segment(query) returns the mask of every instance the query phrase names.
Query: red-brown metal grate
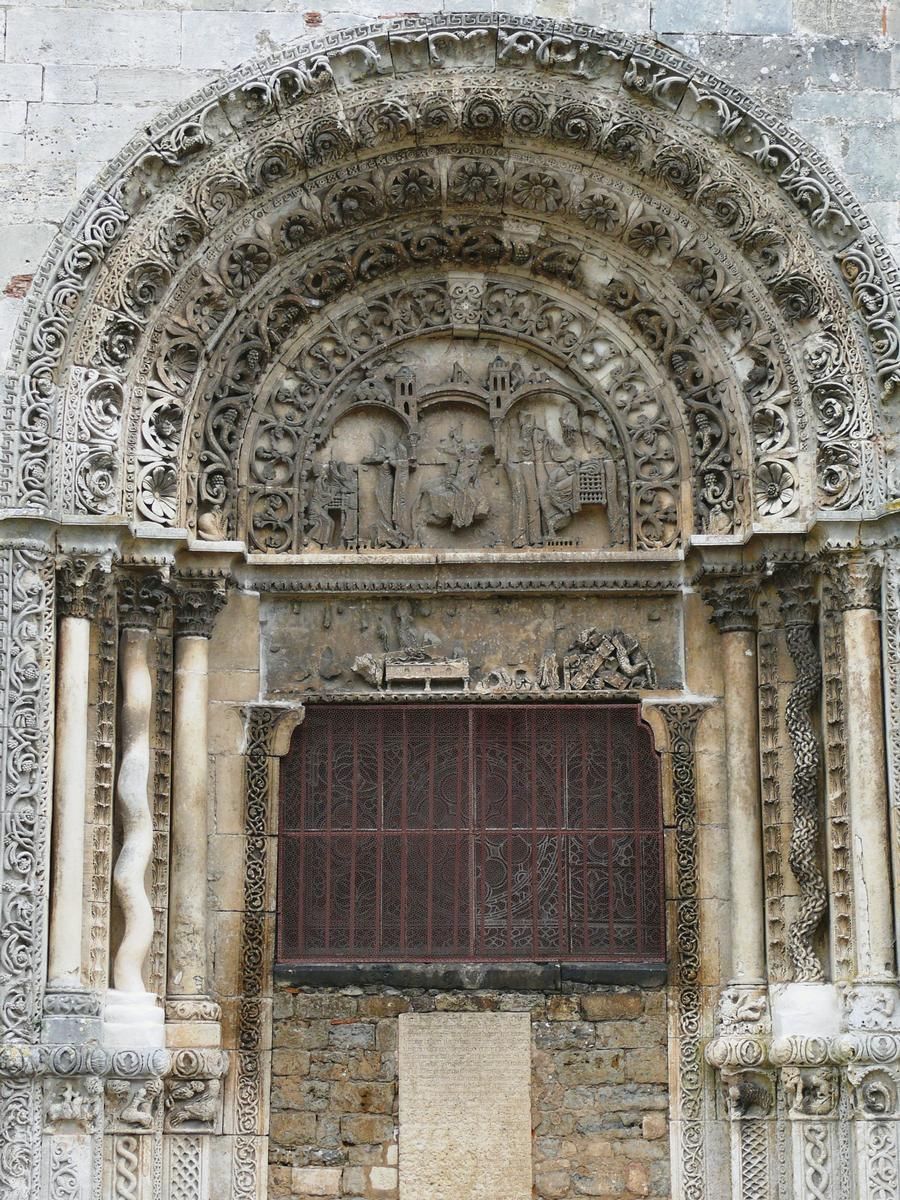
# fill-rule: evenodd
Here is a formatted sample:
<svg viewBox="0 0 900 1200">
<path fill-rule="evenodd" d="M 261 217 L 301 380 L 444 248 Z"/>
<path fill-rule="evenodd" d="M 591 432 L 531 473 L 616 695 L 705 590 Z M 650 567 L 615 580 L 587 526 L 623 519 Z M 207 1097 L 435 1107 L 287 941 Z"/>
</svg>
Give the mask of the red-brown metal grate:
<svg viewBox="0 0 900 1200">
<path fill-rule="evenodd" d="M 637 704 L 433 705 L 311 706 L 281 766 L 278 955 L 281 962 L 412 961 L 664 961 L 663 845 L 658 756 Z"/>
</svg>

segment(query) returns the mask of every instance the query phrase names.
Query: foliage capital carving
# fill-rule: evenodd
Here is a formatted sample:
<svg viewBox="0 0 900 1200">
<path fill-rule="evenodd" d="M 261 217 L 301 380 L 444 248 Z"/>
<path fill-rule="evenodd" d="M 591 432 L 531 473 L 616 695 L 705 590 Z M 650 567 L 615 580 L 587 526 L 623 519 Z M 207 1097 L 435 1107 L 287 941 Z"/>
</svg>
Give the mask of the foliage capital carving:
<svg viewBox="0 0 900 1200">
<path fill-rule="evenodd" d="M 160 611 L 169 599 L 170 587 L 166 574 L 158 569 L 129 566 L 118 571 L 117 588 L 119 622 L 122 629 L 138 629 L 151 630 L 155 628 L 159 619 Z"/>
<path fill-rule="evenodd" d="M 88 619 L 97 614 L 105 596 L 109 581 L 109 569 L 99 559 L 86 555 L 74 554 L 61 557 L 57 562 L 57 603 L 59 616 Z"/>
<path fill-rule="evenodd" d="M 227 580 L 220 572 L 178 572 L 173 576 L 172 585 L 176 636 L 210 637 L 217 617 L 227 601 Z"/>
<path fill-rule="evenodd" d="M 775 580 L 780 602 L 780 609 L 782 620 L 785 626 L 811 626 L 815 624 L 817 607 L 816 574 L 810 562 L 800 560 L 775 564 Z"/>
<path fill-rule="evenodd" d="M 881 601 L 882 557 L 875 552 L 857 549 L 841 551 L 829 556 L 826 568 L 836 606 L 842 613 L 857 609 L 880 609 Z"/>
<path fill-rule="evenodd" d="M 733 632 L 755 631 L 758 623 L 757 603 L 760 584 L 758 575 L 741 569 L 706 570 L 697 578 L 704 602 L 713 610 L 710 620 L 722 634 Z"/>
</svg>

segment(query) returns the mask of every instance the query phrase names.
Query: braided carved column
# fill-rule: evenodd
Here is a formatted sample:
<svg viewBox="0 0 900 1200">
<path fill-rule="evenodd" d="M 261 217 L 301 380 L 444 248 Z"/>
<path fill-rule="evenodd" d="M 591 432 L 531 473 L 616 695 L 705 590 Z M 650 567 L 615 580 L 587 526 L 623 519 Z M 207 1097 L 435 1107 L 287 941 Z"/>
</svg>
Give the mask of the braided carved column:
<svg viewBox="0 0 900 1200">
<path fill-rule="evenodd" d="M 167 1040 L 170 1045 L 217 1045 L 219 1041 L 218 1007 L 209 997 L 207 906 L 208 642 L 214 622 L 226 599 L 225 580 L 217 574 L 184 573 L 174 579 L 175 627 L 175 660 L 173 750 L 173 788 L 168 933 Z"/>
<path fill-rule="evenodd" d="M 116 789 L 116 810 L 121 833 L 121 847 L 113 871 L 113 888 L 123 916 L 123 930 L 113 961 L 114 990 L 109 993 L 106 1006 L 104 1036 L 109 1045 L 159 1046 L 163 1045 L 163 1013 L 154 996 L 145 990 L 144 971 L 153 935 L 153 913 L 145 882 L 153 844 L 153 823 L 149 788 L 150 766 L 150 727 L 153 699 L 153 684 L 150 667 L 150 644 L 161 607 L 167 600 L 167 583 L 157 571 L 131 569 L 121 573 L 118 583 L 120 638 L 119 658 L 121 693 L 119 720 L 120 761 Z"/>
<path fill-rule="evenodd" d="M 792 817 L 789 863 L 800 888 L 800 908 L 789 930 L 788 947 L 796 982 L 824 982 L 823 966 L 813 946 L 813 939 L 826 909 L 827 894 L 825 881 L 817 861 L 819 834 L 819 773 L 821 762 L 821 747 L 812 719 L 812 712 L 821 688 L 821 661 L 814 633 L 817 607 L 814 572 L 808 564 L 798 563 L 778 567 L 776 580 L 786 640 L 796 675 L 785 709 L 785 720 L 794 760 L 791 785 Z"/>
</svg>

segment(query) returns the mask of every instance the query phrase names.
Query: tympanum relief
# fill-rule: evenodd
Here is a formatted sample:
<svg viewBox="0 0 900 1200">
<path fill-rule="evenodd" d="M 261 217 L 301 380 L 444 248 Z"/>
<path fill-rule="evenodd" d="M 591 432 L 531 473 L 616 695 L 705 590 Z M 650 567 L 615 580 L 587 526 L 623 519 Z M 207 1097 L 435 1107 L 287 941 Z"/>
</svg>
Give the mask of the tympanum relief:
<svg viewBox="0 0 900 1200">
<path fill-rule="evenodd" d="M 251 519 L 265 546 L 281 547 L 289 511 L 299 523 L 298 540 L 306 549 L 334 550 L 583 546 L 628 548 L 627 471 L 620 435 L 603 401 L 560 372 L 526 354 L 502 354 L 497 343 L 446 339 L 365 366 L 319 406 L 308 434 L 282 420 L 260 419 L 253 450 L 252 476 L 287 486 L 263 490 L 250 498 Z M 293 379 L 288 371 L 278 386 L 282 397 L 290 395 Z M 310 405 L 296 404 L 299 424 Z"/>
</svg>

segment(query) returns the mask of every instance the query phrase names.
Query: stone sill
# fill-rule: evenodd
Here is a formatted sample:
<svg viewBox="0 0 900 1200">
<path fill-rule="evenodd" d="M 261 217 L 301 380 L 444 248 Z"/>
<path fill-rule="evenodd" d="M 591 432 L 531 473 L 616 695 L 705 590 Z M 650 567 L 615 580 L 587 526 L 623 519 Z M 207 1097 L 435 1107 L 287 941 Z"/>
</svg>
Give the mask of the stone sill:
<svg viewBox="0 0 900 1200">
<path fill-rule="evenodd" d="M 437 988 L 443 990 L 469 990 L 492 989 L 519 991 L 560 992 L 565 984 L 582 984 L 658 988 L 666 986 L 668 969 L 662 964 L 624 963 L 615 964 L 585 963 L 522 962 L 518 963 L 277 963 L 273 969 L 276 984 L 298 987 L 337 987 L 375 985 L 379 984 L 395 988 Z"/>
</svg>

